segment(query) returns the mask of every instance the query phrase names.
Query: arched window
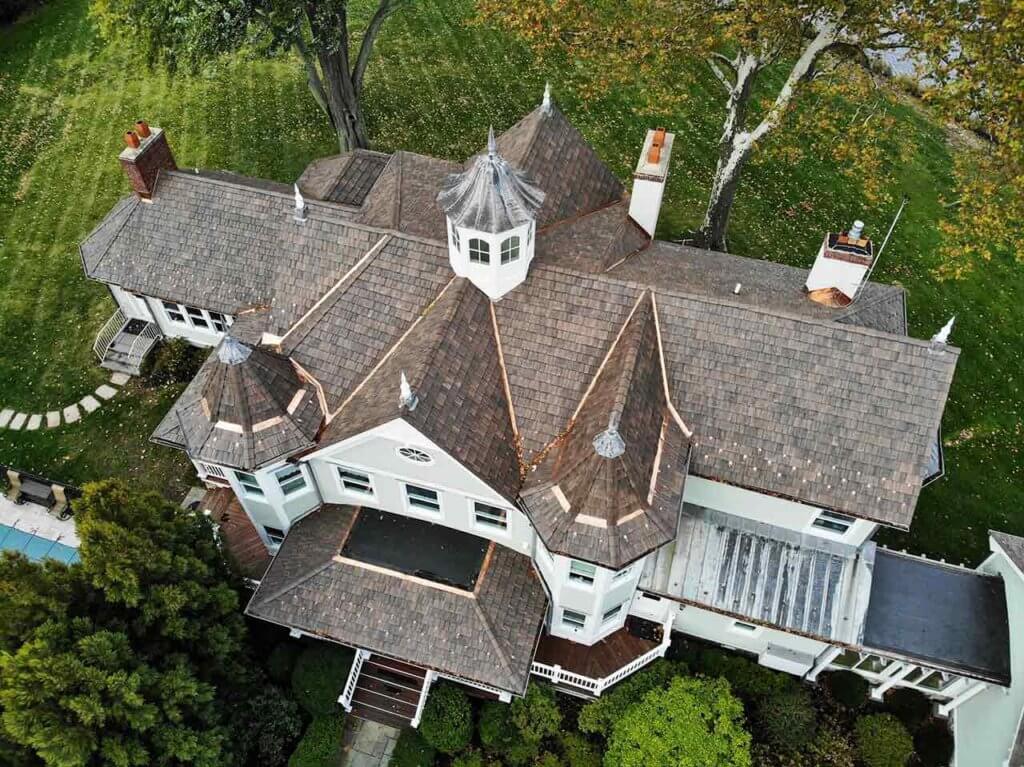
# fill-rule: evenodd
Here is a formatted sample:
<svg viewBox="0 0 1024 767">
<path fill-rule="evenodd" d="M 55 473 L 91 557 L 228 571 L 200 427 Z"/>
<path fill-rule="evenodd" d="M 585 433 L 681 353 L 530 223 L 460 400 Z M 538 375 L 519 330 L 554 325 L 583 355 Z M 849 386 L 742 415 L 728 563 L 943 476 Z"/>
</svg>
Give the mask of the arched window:
<svg viewBox="0 0 1024 767">
<path fill-rule="evenodd" d="M 460 241 L 458 232 L 456 227 L 454 223 L 451 223 L 451 234 L 452 244 L 455 250 L 460 250 Z"/>
<path fill-rule="evenodd" d="M 490 251 L 488 242 L 478 238 L 473 238 L 469 240 L 469 257 L 471 262 L 485 264 L 489 264 L 489 259 Z"/>
<path fill-rule="evenodd" d="M 520 238 L 517 236 L 511 236 L 502 241 L 500 252 L 500 264 L 506 264 L 518 260 L 520 255 Z"/>
</svg>

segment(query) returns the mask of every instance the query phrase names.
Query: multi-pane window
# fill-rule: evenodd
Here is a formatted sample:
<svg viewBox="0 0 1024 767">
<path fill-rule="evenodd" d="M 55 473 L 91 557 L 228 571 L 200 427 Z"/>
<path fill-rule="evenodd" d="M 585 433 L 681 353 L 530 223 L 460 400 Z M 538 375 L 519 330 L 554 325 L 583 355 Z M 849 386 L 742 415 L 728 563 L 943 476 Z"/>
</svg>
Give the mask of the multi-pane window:
<svg viewBox="0 0 1024 767">
<path fill-rule="evenodd" d="M 562 620 L 563 624 L 575 629 L 581 629 L 585 628 L 586 618 L 585 614 L 575 611 L 567 609 L 563 609 L 562 616 Z"/>
<path fill-rule="evenodd" d="M 589 586 L 593 586 L 596 575 L 596 566 L 591 564 L 574 560 L 570 564 L 569 579 L 576 582 Z"/>
<path fill-rule="evenodd" d="M 440 512 L 440 503 L 438 493 L 433 490 L 412 485 L 406 484 L 406 491 L 407 501 L 410 507 L 416 508 L 434 513 Z"/>
<path fill-rule="evenodd" d="M 239 483 L 247 496 L 258 497 L 264 496 L 264 493 L 254 475 L 236 470 L 235 475 Z"/>
<path fill-rule="evenodd" d="M 306 480 L 299 465 L 289 465 L 275 472 L 275 476 L 284 494 L 289 495 L 302 490 L 306 487 Z"/>
<path fill-rule="evenodd" d="M 266 536 L 271 545 L 279 545 L 283 542 L 285 535 L 284 531 L 280 529 L 266 526 L 264 524 L 263 528 Z"/>
<path fill-rule="evenodd" d="M 364 473 L 342 467 L 338 467 L 338 472 L 339 478 L 344 489 L 350 492 L 368 495 L 373 495 L 373 488 L 371 479 L 369 475 Z"/>
<path fill-rule="evenodd" d="M 615 619 L 620 615 L 625 603 L 621 603 L 605 611 L 602 615 L 602 623 L 608 623 Z"/>
<path fill-rule="evenodd" d="M 520 253 L 520 238 L 517 236 L 511 236 L 502 241 L 500 252 L 500 264 L 506 264 L 518 260 Z"/>
<path fill-rule="evenodd" d="M 613 581 L 618 581 L 626 577 L 631 573 L 633 569 L 633 565 L 631 565 L 615 573 L 612 577 Z"/>
<path fill-rule="evenodd" d="M 487 241 L 477 238 L 471 238 L 469 241 L 469 258 L 471 262 L 485 264 L 489 264 L 490 247 Z"/>
<path fill-rule="evenodd" d="M 189 319 L 193 326 L 206 329 L 209 329 L 209 323 L 202 309 L 194 307 L 186 306 L 186 311 L 188 315 Z"/>
<path fill-rule="evenodd" d="M 211 311 L 209 314 L 211 322 L 215 330 L 221 333 L 226 332 L 228 325 L 227 318 L 221 313 Z"/>
<path fill-rule="evenodd" d="M 451 233 L 452 245 L 456 250 L 460 250 L 460 240 L 459 235 L 457 229 L 453 223 L 451 226 Z"/>
<path fill-rule="evenodd" d="M 507 509 L 496 507 L 480 502 L 474 502 L 474 506 L 475 518 L 478 523 L 502 529 L 508 529 Z"/>
<path fill-rule="evenodd" d="M 180 324 L 187 324 L 184 313 L 179 305 L 165 301 L 163 301 L 162 304 L 170 320 Z"/>
<path fill-rule="evenodd" d="M 830 511 L 821 511 L 817 518 L 813 522 L 813 526 L 841 534 L 846 533 L 855 522 L 854 518 L 846 515 Z"/>
</svg>

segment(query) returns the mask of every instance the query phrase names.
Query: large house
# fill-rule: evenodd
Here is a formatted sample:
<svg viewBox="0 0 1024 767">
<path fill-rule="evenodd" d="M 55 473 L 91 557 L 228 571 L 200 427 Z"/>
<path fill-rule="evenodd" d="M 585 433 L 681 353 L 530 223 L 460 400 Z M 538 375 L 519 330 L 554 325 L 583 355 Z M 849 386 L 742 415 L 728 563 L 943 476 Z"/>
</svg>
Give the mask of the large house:
<svg viewBox="0 0 1024 767">
<path fill-rule="evenodd" d="M 877 251 L 859 221 L 847 232 L 826 234 L 810 271 L 654 240 L 674 135 L 653 129 L 644 138 L 631 189 L 625 188 L 546 94 L 541 105 L 462 164 L 406 152 L 356 151 L 312 162 L 293 187 L 223 172 L 178 169 L 165 133 L 140 121 L 120 157 L 134 192 L 119 202 L 80 247 L 85 273 L 109 285 L 118 310 L 96 342 L 105 365 L 133 371 L 156 338 L 177 337 L 216 348 L 157 429 L 153 440 L 186 452 L 203 480 L 235 505 L 273 558 L 247 608 L 248 614 L 358 651 L 340 702 L 359 716 L 416 725 L 429 687 L 440 676 L 503 700 L 523 694 L 532 675 L 582 695 L 595 695 L 665 652 L 673 631 L 755 654 L 763 665 L 813 679 L 826 670 L 851 669 L 869 679 L 877 699 L 896 686 L 921 690 L 949 715 L 973 699 L 1021 708 L 1011 669 L 1019 668 L 1024 548 L 1018 538 L 993 538 L 993 556 L 979 572 L 882 549 L 870 540 L 880 526 L 908 530 L 922 486 L 942 474 L 940 422 L 959 353 L 942 332 L 929 342 L 908 337 L 904 291 L 868 280 Z M 1017 722 L 985 740 L 1009 758 Z"/>
</svg>

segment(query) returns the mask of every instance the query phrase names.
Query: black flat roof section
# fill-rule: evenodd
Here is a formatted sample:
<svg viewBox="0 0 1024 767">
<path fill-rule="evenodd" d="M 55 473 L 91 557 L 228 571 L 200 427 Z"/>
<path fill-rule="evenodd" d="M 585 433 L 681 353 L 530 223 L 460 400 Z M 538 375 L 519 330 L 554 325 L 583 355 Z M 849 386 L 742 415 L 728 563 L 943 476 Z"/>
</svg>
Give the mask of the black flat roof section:
<svg viewBox="0 0 1024 767">
<path fill-rule="evenodd" d="M 361 509 L 341 552 L 341 556 L 466 590 L 473 591 L 489 544 L 489 540 L 436 524 L 372 509 Z"/>
<path fill-rule="evenodd" d="M 1000 578 L 878 548 L 876 553 L 869 606 L 866 617 L 863 644 L 865 648 L 889 652 L 1006 686 L 1010 684 L 1009 630 L 1004 584 Z"/>
</svg>

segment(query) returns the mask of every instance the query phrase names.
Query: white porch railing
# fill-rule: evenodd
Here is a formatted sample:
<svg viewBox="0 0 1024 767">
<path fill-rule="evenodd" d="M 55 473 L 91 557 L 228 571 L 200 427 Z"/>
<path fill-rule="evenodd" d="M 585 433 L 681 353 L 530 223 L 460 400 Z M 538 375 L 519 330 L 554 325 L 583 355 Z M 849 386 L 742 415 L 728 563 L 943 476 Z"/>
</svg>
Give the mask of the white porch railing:
<svg viewBox="0 0 1024 767">
<path fill-rule="evenodd" d="M 498 697 L 501 702 L 509 702 L 512 694 L 505 690 L 461 677 L 451 675 L 440 672 L 437 672 L 437 676 L 443 678 L 459 683 L 459 684 L 475 688 L 492 694 Z"/>
<path fill-rule="evenodd" d="M 153 346 L 162 336 L 159 329 L 155 323 L 147 323 L 142 332 L 136 336 L 128 353 L 129 364 L 136 365 L 140 365 L 145 356 Z"/>
<path fill-rule="evenodd" d="M 659 658 L 664 657 L 671 643 L 671 632 L 674 619 L 674 611 L 669 609 L 663 624 L 663 637 L 660 644 L 606 677 L 596 679 L 562 669 L 559 665 L 550 665 L 534 661 L 530 671 L 535 675 L 549 680 L 553 683 L 575 687 L 595 696 L 600 696 L 604 690 Z"/>
<path fill-rule="evenodd" d="M 345 687 L 338 700 L 346 712 L 350 712 L 352 708 L 352 701 L 357 685 L 363 664 L 366 659 L 370 657 L 370 652 L 362 649 L 357 649 Z"/>
<path fill-rule="evenodd" d="M 125 315 L 119 307 L 107 321 L 96 336 L 93 348 L 100 361 L 104 360 L 106 354 L 119 332 L 123 329 L 127 322 Z"/>
<path fill-rule="evenodd" d="M 411 726 L 417 728 L 420 722 L 423 711 L 432 685 L 438 674 L 431 670 L 427 670 L 421 690 L 415 713 L 411 721 Z"/>
</svg>

